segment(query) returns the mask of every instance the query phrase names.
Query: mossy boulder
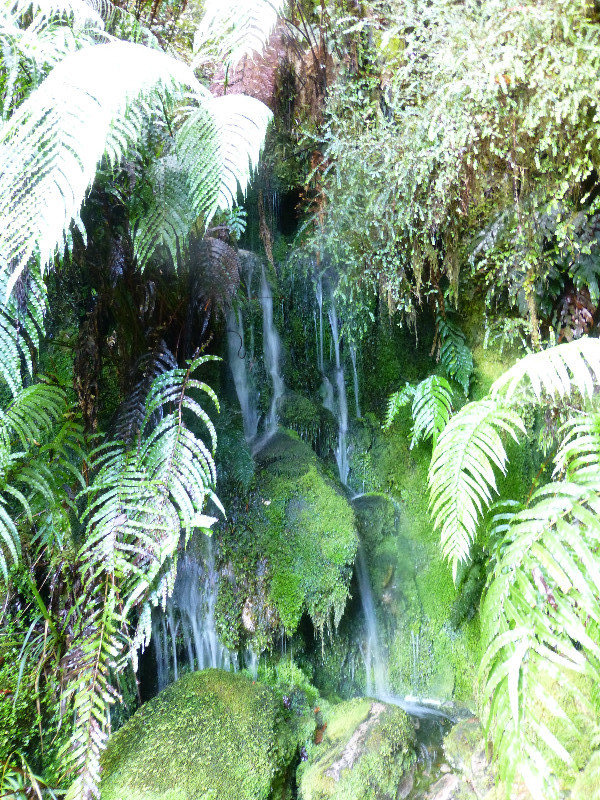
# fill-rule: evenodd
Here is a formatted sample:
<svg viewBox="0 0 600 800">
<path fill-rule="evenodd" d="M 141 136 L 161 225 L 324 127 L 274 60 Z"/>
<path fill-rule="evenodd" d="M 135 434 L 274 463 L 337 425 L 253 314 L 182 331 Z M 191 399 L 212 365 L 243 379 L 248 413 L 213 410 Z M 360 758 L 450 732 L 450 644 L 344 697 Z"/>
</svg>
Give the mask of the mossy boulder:
<svg viewBox="0 0 600 800">
<path fill-rule="evenodd" d="M 322 741 L 311 748 L 308 760 L 299 766 L 297 774 L 298 800 L 395 800 L 402 777 L 415 761 L 415 736 L 413 726 L 407 714 L 399 708 L 368 699 L 354 699 L 335 706 L 329 716 Z"/>
<path fill-rule="evenodd" d="M 294 723 L 286 720 L 286 712 L 280 697 L 270 689 L 244 676 L 211 669 L 186 675 L 140 708 L 126 724 L 111 737 L 103 757 L 102 800 L 261 800 L 283 795 L 283 788 L 298 746 Z"/>
<path fill-rule="evenodd" d="M 289 433 L 278 432 L 258 456 L 261 467 L 259 486 L 263 501 L 260 530 L 264 548 L 271 566 L 271 598 L 288 633 L 295 631 L 304 610 L 308 611 L 316 627 L 322 629 L 331 618 L 338 623 L 344 610 L 358 541 L 353 511 L 340 487 L 326 477 L 313 450 Z"/>
</svg>

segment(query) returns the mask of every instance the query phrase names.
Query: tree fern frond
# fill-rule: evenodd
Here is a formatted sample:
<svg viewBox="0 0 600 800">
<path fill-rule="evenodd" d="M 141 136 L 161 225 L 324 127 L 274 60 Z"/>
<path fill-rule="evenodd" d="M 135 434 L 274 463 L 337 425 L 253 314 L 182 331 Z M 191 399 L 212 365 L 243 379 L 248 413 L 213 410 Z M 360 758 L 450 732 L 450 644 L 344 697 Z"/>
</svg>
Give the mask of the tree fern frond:
<svg viewBox="0 0 600 800">
<path fill-rule="evenodd" d="M 117 589 L 107 574 L 85 597 L 86 613 L 81 615 L 82 622 L 75 638 L 75 643 L 60 662 L 67 684 L 62 698 L 64 705 L 73 700 L 75 707 L 75 722 L 73 732 L 67 745 L 63 750 L 63 765 L 69 775 L 71 770 L 76 770 L 76 776 L 66 795 L 66 800 L 89 800 L 100 797 L 100 755 L 108 738 L 109 722 L 108 710 L 115 700 L 115 693 L 110 684 L 109 670 L 111 665 L 117 666 L 125 646 L 120 635 L 120 616 L 117 606 Z"/>
<path fill-rule="evenodd" d="M 412 403 L 415 393 L 415 387 L 411 384 L 406 382 L 405 386 L 395 392 L 389 397 L 388 402 L 385 422 L 383 424 L 384 430 L 388 430 L 391 426 L 401 409 Z"/>
<path fill-rule="evenodd" d="M 469 390 L 470 381 L 473 370 L 473 359 L 471 351 L 467 345 L 464 333 L 452 322 L 439 317 L 437 321 L 440 340 L 440 360 L 448 376 L 458 382 L 462 387 L 466 396 Z"/>
<path fill-rule="evenodd" d="M 589 414 L 581 414 L 568 421 L 562 428 L 563 439 L 555 458 L 555 476 L 566 476 L 567 480 L 580 480 L 586 476 L 592 476 L 600 474 L 600 412 Z"/>
<path fill-rule="evenodd" d="M 65 392 L 61 387 L 47 383 L 39 382 L 24 389 L 19 393 L 5 411 L 0 411 L 0 435 L 5 441 L 16 435 L 25 450 L 30 449 L 33 444 L 39 445 L 65 413 L 67 409 L 67 402 Z"/>
<path fill-rule="evenodd" d="M 186 171 L 175 155 L 170 155 L 154 160 L 143 178 L 148 181 L 150 192 L 150 204 L 143 207 L 136 224 L 134 239 L 134 251 L 139 266 L 142 271 L 158 247 L 163 246 L 169 253 L 174 264 L 178 265 L 180 253 L 196 218 L 189 193 Z"/>
<path fill-rule="evenodd" d="M 112 163 L 117 163 L 131 143 L 137 138 L 144 118 L 152 107 L 162 108 L 161 92 L 176 96 L 191 87 L 201 96 L 203 92 L 189 67 L 160 52 L 132 43 L 112 42 L 84 48 L 68 56 L 57 65 L 39 88 L 32 93 L 0 131 L 0 212 L 3 218 L 3 226 L 0 232 L 0 269 L 12 271 L 6 288 L 9 293 L 30 259 L 36 256 L 44 270 L 64 240 L 72 220 L 78 213 L 86 191 L 94 177 L 98 162 L 105 152 Z"/>
<path fill-rule="evenodd" d="M 541 352 L 532 353 L 519 360 L 515 365 L 494 382 L 490 391 L 490 397 L 502 397 L 507 404 L 527 400 L 532 395 L 535 400 L 539 402 L 544 394 L 554 398 L 564 398 L 575 389 L 587 398 L 591 397 L 595 386 L 600 382 L 600 340 L 584 337 L 568 343 L 557 345 Z"/>
<path fill-rule="evenodd" d="M 262 51 L 276 23 L 284 4 L 281 0 L 216 0 L 209 0 L 204 7 L 204 15 L 194 37 L 194 52 L 203 57 L 208 53 L 212 53 L 220 60 L 233 67 L 245 56 Z"/>
<path fill-rule="evenodd" d="M 135 367 L 135 373 L 133 377 L 133 388 L 120 406 L 116 413 L 112 431 L 114 438 L 124 442 L 129 446 L 139 433 L 146 414 L 146 400 L 152 383 L 157 376 L 169 370 L 176 368 L 177 364 L 173 355 L 162 340 L 156 349 L 140 358 Z"/>
<path fill-rule="evenodd" d="M 39 347 L 40 335 L 44 330 L 44 316 L 46 309 L 46 288 L 41 278 L 35 269 L 27 269 L 22 275 L 11 295 L 7 296 L 9 274 L 0 272 L 0 377 L 4 379 L 14 397 L 23 388 L 23 378 L 27 374 L 32 377 L 33 367 L 32 355 Z"/>
<path fill-rule="evenodd" d="M 264 141 L 268 124 L 272 118 L 272 113 L 265 104 L 254 98 L 241 95 L 227 95 L 211 99 L 208 108 L 214 118 L 217 132 L 219 160 L 221 172 L 219 197 L 217 201 L 218 207 L 224 209 L 233 207 L 236 203 L 238 191 L 245 192 L 253 171 L 257 166 Z"/>
<path fill-rule="evenodd" d="M 467 404 L 452 417 L 440 435 L 433 453 L 429 470 L 430 510 L 435 526 L 441 533 L 442 550 L 445 558 L 452 562 L 454 577 L 459 563 L 466 561 L 480 521 L 492 501 L 493 494 L 496 490 L 495 468 L 505 475 L 507 464 L 507 454 L 500 434 L 507 433 L 517 441 L 519 432 L 525 433 L 525 427 L 517 413 L 497 400 L 488 399 Z"/>
<path fill-rule="evenodd" d="M 213 237 L 206 237 L 190 247 L 190 268 L 192 276 L 193 296 L 199 299 L 204 299 L 208 297 L 222 309 L 230 304 L 239 286 L 241 265 L 239 255 L 235 249 L 221 240 Z"/>
<path fill-rule="evenodd" d="M 11 5 L 11 12 L 17 16 L 23 16 L 31 14 L 36 20 L 42 20 L 46 23 L 63 19 L 68 21 L 76 28 L 94 27 L 101 31 L 104 27 L 104 22 L 98 3 L 81 0 L 15 0 Z"/>
<path fill-rule="evenodd" d="M 194 220 L 200 218 L 205 226 L 209 224 L 218 206 L 222 168 L 219 163 L 219 133 L 213 116 L 206 102 L 201 102 L 197 108 L 186 109 L 185 118 L 175 134 L 175 142 L 177 157 L 186 173 L 191 214 Z"/>
<path fill-rule="evenodd" d="M 431 375 L 416 386 L 411 411 L 413 419 L 413 426 L 411 448 L 415 446 L 418 442 L 432 438 L 434 447 L 440 434 L 448 422 L 452 409 L 453 391 L 447 380 L 441 376 Z"/>
<path fill-rule="evenodd" d="M 557 761 L 569 764 L 572 736 L 577 733 L 577 720 L 572 716 L 575 709 L 585 708 L 593 719 L 597 712 L 591 688 L 600 678 L 600 646 L 598 640 L 600 606 L 596 588 L 600 579 L 600 558 L 597 552 L 597 543 L 600 536 L 600 484 L 597 472 L 595 479 L 582 484 L 562 482 L 548 484 L 533 495 L 529 507 L 514 516 L 508 534 L 510 542 L 496 567 L 482 607 L 482 622 L 486 651 L 480 670 L 486 724 L 493 732 L 494 747 L 503 775 L 510 777 L 516 772 L 525 780 L 533 796 L 549 800 L 559 796 L 555 779 Z M 553 689 L 554 684 L 561 687 L 560 696 Z"/>
</svg>

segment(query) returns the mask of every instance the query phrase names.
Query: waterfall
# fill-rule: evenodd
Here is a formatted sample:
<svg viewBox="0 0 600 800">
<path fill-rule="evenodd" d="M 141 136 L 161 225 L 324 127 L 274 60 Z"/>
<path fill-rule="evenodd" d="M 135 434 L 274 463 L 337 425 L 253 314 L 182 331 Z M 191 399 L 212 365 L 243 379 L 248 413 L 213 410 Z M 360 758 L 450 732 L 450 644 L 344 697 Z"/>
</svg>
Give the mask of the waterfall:
<svg viewBox="0 0 600 800">
<path fill-rule="evenodd" d="M 348 412 L 344 370 L 341 360 L 338 318 L 334 301 L 332 296 L 331 306 L 328 311 L 335 357 L 335 378 L 337 393 L 338 439 L 338 446 L 336 450 L 336 458 L 340 479 L 343 484 L 347 486 L 349 473 L 347 436 L 348 432 Z"/>
<path fill-rule="evenodd" d="M 357 365 L 357 352 L 356 347 L 353 343 L 350 347 L 350 354 L 353 371 L 353 382 L 356 414 L 357 420 L 361 418 L 359 399 L 359 387 Z"/>
<path fill-rule="evenodd" d="M 316 284 L 316 297 L 319 309 L 319 328 L 318 351 L 317 355 L 318 359 L 318 367 L 320 372 L 324 373 L 324 360 L 323 337 L 323 302 L 322 279 L 323 278 L 319 277 Z"/>
<path fill-rule="evenodd" d="M 253 440 L 256 436 L 258 424 L 257 398 L 249 380 L 246 352 L 245 347 L 243 317 L 240 308 L 236 313 L 233 308 L 228 308 L 226 316 L 229 363 L 242 415 L 244 434 L 247 441 Z"/>
<path fill-rule="evenodd" d="M 179 561 L 174 590 L 167 602 L 165 611 L 160 610 L 155 613 L 152 625 L 157 665 L 157 679 L 159 691 L 167 685 L 171 677 L 176 680 L 179 674 L 181 660 L 187 660 L 187 667 L 192 671 L 212 667 L 226 669 L 231 669 L 231 654 L 218 640 L 215 623 L 215 609 L 218 591 L 218 573 L 216 569 L 211 537 L 206 537 L 205 552 L 201 560 L 190 554 L 184 555 Z M 183 647 L 182 658 L 178 659 L 178 634 L 180 634 Z"/>
<path fill-rule="evenodd" d="M 283 380 L 280 371 L 280 360 L 281 346 L 280 339 L 274 324 L 273 315 L 273 295 L 266 276 L 266 271 L 263 265 L 262 272 L 260 301 L 263 313 L 263 347 L 265 367 L 270 376 L 272 384 L 272 397 L 270 409 L 266 422 L 267 432 L 273 432 L 277 425 L 277 414 L 278 406 L 284 390 Z"/>
<path fill-rule="evenodd" d="M 367 676 L 367 682 L 366 691 L 368 696 L 374 696 L 382 700 L 390 697 L 391 693 L 387 682 L 385 662 L 381 652 L 373 597 L 367 565 L 362 546 L 359 545 L 356 561 L 356 571 L 362 607 L 365 619 L 365 625 L 367 637 L 365 659 L 365 665 Z"/>
<path fill-rule="evenodd" d="M 252 676 L 253 680 L 257 681 L 258 675 L 258 664 L 259 660 L 258 656 L 254 650 L 250 646 L 246 652 L 246 667 L 250 672 Z"/>
</svg>

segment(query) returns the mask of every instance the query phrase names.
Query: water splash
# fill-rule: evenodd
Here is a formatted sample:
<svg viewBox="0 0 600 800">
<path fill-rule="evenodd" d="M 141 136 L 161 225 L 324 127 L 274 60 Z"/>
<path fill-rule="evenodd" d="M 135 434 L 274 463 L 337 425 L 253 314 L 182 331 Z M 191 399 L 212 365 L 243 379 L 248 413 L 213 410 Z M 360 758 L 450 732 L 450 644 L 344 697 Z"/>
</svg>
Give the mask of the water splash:
<svg viewBox="0 0 600 800">
<path fill-rule="evenodd" d="M 215 609 L 218 591 L 219 576 L 216 569 L 211 537 L 205 537 L 204 552 L 201 559 L 187 553 L 180 559 L 174 589 L 164 612 L 160 609 L 155 612 L 153 622 L 153 637 L 156 657 L 158 690 L 162 690 L 172 679 L 176 680 L 181 672 L 182 662 L 191 671 L 212 667 L 229 670 L 232 666 L 231 654 L 218 640 L 215 622 Z M 178 652 L 178 642 L 181 642 L 181 652 Z"/>
</svg>

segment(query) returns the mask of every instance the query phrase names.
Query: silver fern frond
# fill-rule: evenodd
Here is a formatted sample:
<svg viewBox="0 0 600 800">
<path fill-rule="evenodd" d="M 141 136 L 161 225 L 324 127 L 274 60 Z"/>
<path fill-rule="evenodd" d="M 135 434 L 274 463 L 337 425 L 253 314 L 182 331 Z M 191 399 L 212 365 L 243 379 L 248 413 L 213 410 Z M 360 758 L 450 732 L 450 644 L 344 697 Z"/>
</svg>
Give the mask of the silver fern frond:
<svg viewBox="0 0 600 800">
<path fill-rule="evenodd" d="M 194 37 L 194 51 L 197 55 L 196 62 L 208 54 L 234 67 L 244 57 L 262 50 L 270 35 L 284 6 L 283 0 L 209 0 L 205 5 L 203 17 Z"/>
<path fill-rule="evenodd" d="M 202 90 L 189 67 L 162 53 L 133 43 L 113 42 L 84 48 L 68 56 L 56 66 L 41 86 L 30 95 L 0 131 L 0 213 L 4 221 L 0 234 L 0 271 L 12 270 L 6 287 L 9 293 L 30 259 L 36 257 L 44 271 L 64 241 L 71 222 L 77 215 L 103 154 L 115 165 L 138 135 L 149 107 L 162 108 L 161 92 L 180 96 L 190 87 L 202 95 Z"/>
</svg>

